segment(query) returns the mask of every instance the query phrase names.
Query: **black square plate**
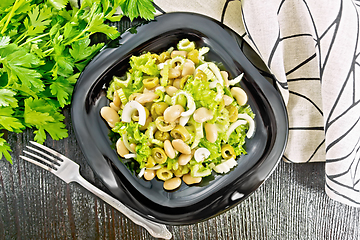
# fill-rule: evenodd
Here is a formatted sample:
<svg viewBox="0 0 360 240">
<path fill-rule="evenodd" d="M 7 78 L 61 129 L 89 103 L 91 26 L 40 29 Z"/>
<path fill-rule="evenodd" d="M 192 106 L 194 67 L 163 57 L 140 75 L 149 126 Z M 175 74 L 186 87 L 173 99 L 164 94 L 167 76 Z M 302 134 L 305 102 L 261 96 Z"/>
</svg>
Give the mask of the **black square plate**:
<svg viewBox="0 0 360 240">
<path fill-rule="evenodd" d="M 190 224 L 204 220 L 219 214 L 241 202 L 260 186 L 276 167 L 283 154 L 287 140 L 288 132 L 288 120 L 285 106 L 279 93 L 267 78 L 272 76 L 258 56 L 241 37 L 227 27 L 215 20 L 201 15 L 190 13 L 169 13 L 157 17 L 152 21 L 122 34 L 120 39 L 110 44 L 97 55 L 88 65 L 82 73 L 76 85 L 72 101 L 72 121 L 78 142 L 90 166 L 113 195 L 130 208 L 144 217 L 162 223 L 175 225 Z M 129 58 L 133 55 L 138 55 L 144 51 L 159 52 L 166 50 L 185 37 L 196 42 L 197 47 L 206 46 L 210 47 L 210 51 L 206 56 L 207 60 L 221 62 L 232 79 L 244 71 L 244 77 L 240 84 L 247 93 L 249 98 L 248 102 L 256 115 L 255 119 L 256 129 L 254 136 L 246 141 L 246 149 L 248 154 L 238 158 L 238 165 L 232 171 L 225 175 L 214 174 L 203 179 L 202 183 L 190 187 L 183 183 L 178 191 L 171 192 L 165 191 L 162 186 L 163 182 L 155 179 L 148 181 L 138 178 L 128 170 L 119 159 L 115 150 L 111 148 L 112 144 L 108 135 L 110 130 L 99 114 L 100 109 L 109 103 L 105 96 L 106 88 L 114 75 L 122 76 L 129 67 Z"/>
</svg>

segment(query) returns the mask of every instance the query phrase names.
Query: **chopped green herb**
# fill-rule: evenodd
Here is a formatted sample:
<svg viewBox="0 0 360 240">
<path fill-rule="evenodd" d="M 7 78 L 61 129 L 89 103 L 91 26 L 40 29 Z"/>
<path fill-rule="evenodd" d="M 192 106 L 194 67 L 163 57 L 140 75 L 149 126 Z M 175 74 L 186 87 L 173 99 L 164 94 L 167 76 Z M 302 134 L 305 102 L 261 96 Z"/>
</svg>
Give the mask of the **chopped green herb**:
<svg viewBox="0 0 360 240">
<path fill-rule="evenodd" d="M 54 140 L 66 138 L 68 134 L 64 122 L 64 116 L 61 112 L 62 108 L 70 104 L 74 86 L 81 72 L 96 53 L 103 47 L 104 43 L 94 44 L 90 37 L 96 33 L 105 35 L 109 39 L 115 39 L 120 35 L 115 26 L 110 26 L 107 21 L 119 21 L 123 15 L 127 16 L 132 20 L 137 16 L 148 20 L 153 18 L 155 10 L 151 0 L 83 0 L 81 6 L 77 7 L 70 5 L 68 0 L 3 0 L 0 4 L 0 130 L 20 133 L 26 128 L 33 128 L 35 135 L 34 140 L 40 143 L 44 142 L 48 133 Z M 0 158 L 4 157 L 11 163 L 11 149 L 0 131 Z M 120 15 L 114 14 L 120 6 L 124 14 Z"/>
</svg>

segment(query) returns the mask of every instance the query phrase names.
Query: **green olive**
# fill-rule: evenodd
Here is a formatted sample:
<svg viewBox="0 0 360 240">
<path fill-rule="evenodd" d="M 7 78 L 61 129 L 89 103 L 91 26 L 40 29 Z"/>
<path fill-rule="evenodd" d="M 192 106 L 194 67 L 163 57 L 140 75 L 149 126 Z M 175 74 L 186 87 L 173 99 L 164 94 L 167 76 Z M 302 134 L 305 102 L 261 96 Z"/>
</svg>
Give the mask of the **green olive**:
<svg viewBox="0 0 360 240">
<path fill-rule="evenodd" d="M 156 60 L 156 64 L 157 64 L 161 63 L 159 61 L 160 56 L 157 54 L 153 53 L 152 52 L 151 57 Z"/>
<path fill-rule="evenodd" d="M 156 118 L 155 123 L 157 127 L 160 131 L 166 132 L 170 131 L 175 128 L 176 124 L 175 122 L 168 122 L 170 123 L 165 122 L 164 117 L 162 116 Z"/>
<path fill-rule="evenodd" d="M 162 52 L 159 57 L 158 59 L 160 63 L 164 63 L 166 60 L 170 58 L 170 53 L 166 51 L 167 52 Z"/>
<path fill-rule="evenodd" d="M 139 130 L 143 131 L 147 129 L 150 123 L 151 121 L 152 123 L 152 117 L 148 117 L 146 120 L 145 125 L 139 127 Z"/>
<path fill-rule="evenodd" d="M 175 139 L 181 139 L 185 142 L 187 142 L 190 138 L 191 137 L 189 133 L 185 127 L 181 125 L 176 125 L 176 126 L 172 131 L 171 129 L 170 135 Z"/>
<path fill-rule="evenodd" d="M 179 177 L 183 175 L 188 173 L 190 170 L 187 166 L 180 166 L 175 170 L 173 170 L 174 175 L 177 177 Z"/>
<path fill-rule="evenodd" d="M 187 54 L 187 58 L 194 62 L 196 64 L 200 63 L 199 62 L 199 53 L 197 49 L 195 49 L 191 51 Z"/>
<path fill-rule="evenodd" d="M 139 115 L 138 111 L 134 111 L 131 115 L 132 120 L 135 121 L 139 121 Z M 150 117 L 149 116 L 149 110 L 146 108 L 145 107 L 146 118 Z"/>
<path fill-rule="evenodd" d="M 187 99 L 185 95 L 181 94 L 179 95 L 178 95 L 176 100 L 176 104 L 178 104 L 184 107 L 185 108 L 187 103 Z"/>
<path fill-rule="evenodd" d="M 139 121 L 139 116 L 138 111 L 134 111 L 131 115 L 131 119 L 134 121 Z"/>
<path fill-rule="evenodd" d="M 160 116 L 163 115 L 164 112 L 167 107 L 169 107 L 169 105 L 167 103 L 163 102 L 157 102 L 153 103 L 153 104 L 151 108 L 151 114 L 156 116 Z"/>
<path fill-rule="evenodd" d="M 237 120 L 238 116 L 238 111 L 236 107 L 232 105 L 227 105 L 229 106 L 226 106 L 227 111 L 228 109 L 229 115 L 229 121 L 231 122 L 235 122 Z"/>
<path fill-rule="evenodd" d="M 146 168 L 150 168 L 155 166 L 156 163 L 153 157 L 151 156 L 149 156 L 145 165 Z"/>
<path fill-rule="evenodd" d="M 151 111 L 151 108 L 154 102 L 147 102 L 146 104 L 145 102 L 145 106 L 144 104 L 145 108 L 147 108 L 147 110 Z"/>
<path fill-rule="evenodd" d="M 164 150 L 158 147 L 151 149 L 152 153 L 152 156 L 157 163 L 162 164 L 166 162 L 167 158 L 167 156 Z"/>
<path fill-rule="evenodd" d="M 156 137 L 154 138 L 161 141 L 170 140 L 170 134 L 168 132 L 156 131 L 154 136 Z"/>
<path fill-rule="evenodd" d="M 179 84 L 179 88 L 182 89 L 183 89 L 186 83 L 190 76 L 191 75 L 187 75 L 187 76 L 182 77 Z"/>
<path fill-rule="evenodd" d="M 159 84 L 159 80 L 158 77 L 147 77 L 149 78 L 144 78 L 142 82 L 144 83 L 142 84 L 146 87 L 144 88 L 151 89 L 155 87 Z"/>
<path fill-rule="evenodd" d="M 236 156 L 235 152 L 232 146 L 228 144 L 224 145 L 223 145 L 221 149 L 221 154 L 223 158 L 227 160 L 227 159 L 234 158 L 235 160 Z"/>
<path fill-rule="evenodd" d="M 165 181 L 171 179 L 173 177 L 173 173 L 165 167 L 161 168 L 156 171 L 156 176 L 161 180 Z"/>
<path fill-rule="evenodd" d="M 201 70 L 199 69 L 196 71 L 195 78 L 198 78 L 202 80 L 203 81 L 207 81 L 207 75 Z"/>
<path fill-rule="evenodd" d="M 174 79 L 168 79 L 168 84 L 166 85 L 171 86 L 172 86 L 174 81 Z"/>
</svg>

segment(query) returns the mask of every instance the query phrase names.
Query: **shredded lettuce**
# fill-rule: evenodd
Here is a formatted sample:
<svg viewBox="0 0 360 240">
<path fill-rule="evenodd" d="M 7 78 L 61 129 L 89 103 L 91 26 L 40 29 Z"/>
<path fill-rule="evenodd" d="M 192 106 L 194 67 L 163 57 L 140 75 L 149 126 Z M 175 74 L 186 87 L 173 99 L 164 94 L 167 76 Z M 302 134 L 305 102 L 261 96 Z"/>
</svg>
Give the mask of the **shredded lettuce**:
<svg viewBox="0 0 360 240">
<path fill-rule="evenodd" d="M 221 159 L 221 141 L 218 140 L 213 143 L 209 142 L 206 138 L 202 138 L 199 143 L 198 147 L 203 147 L 209 150 L 210 152 L 210 156 L 205 160 L 211 162 L 215 161 L 215 165 L 216 163 L 220 163 Z"/>
<path fill-rule="evenodd" d="M 149 140 L 148 136 L 140 131 L 141 130 L 138 128 L 142 126 L 136 122 L 132 121 L 128 123 L 124 122 L 120 122 L 116 123 L 114 129 L 113 127 L 112 132 L 119 133 L 121 137 L 126 131 L 127 134 L 129 143 L 135 143 L 136 145 L 135 152 L 136 150 L 136 160 L 140 165 L 140 169 L 144 167 L 148 158 L 151 154 L 151 150 L 149 146 L 148 145 Z"/>
<path fill-rule="evenodd" d="M 143 54 L 137 57 L 138 56 L 132 56 L 130 59 L 130 64 L 131 68 L 135 71 L 140 71 L 150 76 L 156 76 L 160 73 L 158 67 L 156 63 L 156 59 L 152 57 L 151 53 L 149 52 L 145 53 L 147 54 Z"/>
<path fill-rule="evenodd" d="M 196 164 L 190 167 L 191 170 L 191 173 L 192 177 L 204 177 L 210 175 L 211 175 L 211 169 L 202 165 L 203 164 Z"/>
<path fill-rule="evenodd" d="M 217 95 L 217 91 L 216 91 L 209 89 L 209 82 L 205 82 L 200 79 L 197 78 L 193 79 L 193 77 L 190 81 L 189 79 L 187 83 L 184 87 L 184 90 L 191 94 L 193 96 L 196 106 L 196 108 L 205 107 L 212 110 L 218 107 L 216 106 L 220 103 L 221 99 L 219 101 L 215 101 L 215 99 Z"/>
<path fill-rule="evenodd" d="M 248 130 L 248 124 L 244 125 L 241 125 L 234 130 L 230 135 L 228 141 L 228 142 L 234 149 L 236 155 L 238 156 L 247 153 L 244 147 L 245 143 L 246 133 L 247 128 Z"/>
<path fill-rule="evenodd" d="M 166 62 L 165 63 L 163 67 L 162 74 L 162 78 L 160 80 L 160 85 L 165 87 L 166 86 L 168 85 L 168 80 L 169 70 L 170 66 L 168 61 Z"/>
<path fill-rule="evenodd" d="M 157 129 L 156 124 L 155 122 L 151 122 L 151 124 L 150 122 L 146 131 L 145 134 L 148 138 L 149 142 L 155 144 L 161 147 L 165 146 L 163 142 L 159 140 L 154 138 L 154 134 L 156 130 Z"/>
<path fill-rule="evenodd" d="M 132 76 L 128 71 L 126 74 L 126 80 L 120 78 L 116 76 L 113 76 L 113 80 L 111 81 L 107 91 L 107 98 L 110 98 L 108 99 L 113 100 L 114 92 L 118 90 L 118 89 L 125 88 L 132 82 Z"/>
<path fill-rule="evenodd" d="M 178 104 L 184 107 L 184 111 L 180 115 L 176 122 L 188 131 L 190 139 L 185 142 L 192 149 L 192 154 L 199 148 L 205 148 L 210 152 L 210 156 L 199 162 L 192 159 L 184 166 L 179 165 L 178 160 L 180 154 L 177 150 L 174 159 L 167 158 L 165 162 L 157 166 L 167 169 L 178 175 L 187 174 L 190 170 L 192 177 L 204 177 L 210 175 L 215 168 L 221 173 L 226 173 L 221 166 L 231 169 L 237 164 L 234 156 L 231 160 L 223 158 L 221 150 L 226 143 L 233 147 L 236 157 L 246 153 L 245 144 L 246 134 L 249 128 L 249 121 L 241 120 L 240 114 L 246 114 L 254 120 L 254 114 L 249 105 L 240 106 L 235 99 L 231 104 L 231 108 L 225 106 L 224 95 L 233 98 L 229 87 L 225 83 L 218 66 L 214 63 L 204 61 L 204 55 L 209 51 L 209 47 L 199 48 L 199 63 L 195 64 L 195 71 L 193 75 L 181 76 L 175 79 L 169 79 L 169 69 L 180 66 L 185 62 L 185 58 L 178 56 L 160 62 L 155 55 L 149 52 L 138 56 L 131 56 L 130 61 L 130 68 L 122 78 L 114 78 L 110 85 L 108 92 L 109 98 L 116 92 L 120 97 L 122 103 L 129 100 L 129 96 L 134 93 L 145 93 L 145 88 L 142 81 L 144 77 L 156 77 L 160 79 L 160 84 L 148 90 L 158 94 L 159 98 L 144 105 L 147 109 L 151 109 L 151 105 L 155 102 L 166 103 L 170 106 Z M 135 152 L 135 163 L 140 165 L 139 169 L 144 169 L 151 155 L 151 148 L 156 147 L 164 148 L 164 139 L 155 139 L 155 134 L 158 130 L 155 121 L 159 116 L 151 112 L 152 122 L 148 123 L 147 127 L 140 130 L 140 126 L 137 122 L 121 123 L 116 123 L 113 131 L 121 136 L 125 133 L 128 137 L 128 143 L 136 143 Z M 194 112 L 201 107 L 211 110 L 214 118 L 205 122 L 196 122 L 193 117 Z M 205 134 L 205 123 L 215 124 L 217 131 L 217 137 L 214 143 L 207 141 Z M 173 82 L 182 78 L 187 78 L 183 85 L 173 93 L 167 93 L 165 86 L 170 85 L 176 86 Z M 183 40 L 183 48 L 188 47 L 189 41 Z M 171 142 L 174 137 L 170 131 L 169 139 Z M 234 122 L 234 113 L 238 120 Z M 201 70 L 204 74 L 196 72 Z M 225 164 L 228 160 L 230 165 Z M 121 109 L 117 112 L 121 114 Z"/>
</svg>

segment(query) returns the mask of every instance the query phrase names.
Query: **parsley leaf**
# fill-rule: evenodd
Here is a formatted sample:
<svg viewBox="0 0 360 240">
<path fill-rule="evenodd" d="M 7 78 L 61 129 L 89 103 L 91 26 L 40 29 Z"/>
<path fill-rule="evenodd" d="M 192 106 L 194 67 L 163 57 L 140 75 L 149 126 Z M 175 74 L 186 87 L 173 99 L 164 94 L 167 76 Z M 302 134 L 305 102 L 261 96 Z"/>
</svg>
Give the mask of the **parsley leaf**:
<svg viewBox="0 0 360 240">
<path fill-rule="evenodd" d="M 65 117 L 61 112 L 63 108 L 70 104 L 74 86 L 81 72 L 92 58 L 103 47 L 105 43 L 93 43 L 90 37 L 96 33 L 103 35 L 108 39 L 114 39 L 120 35 L 115 26 L 109 26 L 108 21 L 119 21 L 124 14 L 132 19 L 136 17 L 142 17 L 146 19 L 152 19 L 155 11 L 151 0 L 83 0 L 79 8 L 71 5 L 69 0 L 6 0 L 0 2 L 0 131 L 6 131 L 20 133 L 26 128 L 33 128 L 35 135 L 34 140 L 43 143 L 48 135 L 55 140 L 66 138 L 68 134 L 63 121 Z M 2 132 L 0 138 L 0 159 L 4 156 L 11 163 L 11 149 Z M 120 15 L 114 14 L 120 6 L 124 13 Z"/>
<path fill-rule="evenodd" d="M 56 96 L 59 103 L 61 107 L 63 107 L 68 104 L 70 103 L 70 98 L 73 88 L 73 87 L 69 81 L 63 77 L 58 77 L 60 78 L 57 78 L 55 82 L 54 82 L 50 85 L 51 93 L 55 96 Z"/>
<path fill-rule="evenodd" d="M 53 6 L 57 9 L 60 10 L 66 7 L 66 6 L 69 1 L 70 0 L 49 0 L 49 1 L 52 5 Z"/>
<path fill-rule="evenodd" d="M 0 107 L 0 126 L 4 129 L 9 130 L 7 131 L 19 132 L 20 129 L 24 128 L 23 124 L 16 118 L 11 116 L 14 112 L 12 108 L 10 107 Z"/>
<path fill-rule="evenodd" d="M 0 55 L 3 58 L 0 58 L 0 62 L 3 66 L 3 70 L 7 72 L 10 81 L 16 81 L 20 80 L 23 85 L 27 88 L 36 91 L 41 91 L 44 89 L 44 85 L 40 78 L 41 78 L 41 74 L 32 67 L 40 66 L 41 62 L 34 54 L 29 53 L 25 50 L 21 48 L 22 49 L 17 49 L 17 46 L 13 44 L 9 44 L 4 48 L 0 49 Z"/>
<path fill-rule="evenodd" d="M 28 13 L 29 18 L 24 19 L 24 24 L 27 29 L 29 37 L 30 36 L 36 35 L 42 33 L 47 27 L 51 21 L 52 20 L 48 18 L 51 16 L 51 8 L 45 7 L 41 8 L 41 10 L 39 6 L 36 6 L 32 11 Z"/>
<path fill-rule="evenodd" d="M 149 20 L 153 19 L 154 17 L 155 8 L 152 3 L 152 0 L 127 0 L 122 2 L 120 6 L 121 6 L 122 11 L 129 17 L 131 21 L 135 18 L 140 16 L 142 18 Z"/>
<path fill-rule="evenodd" d="M 2 159 L 3 154 L 5 158 L 11 163 L 12 163 L 12 161 L 11 156 L 9 152 L 11 152 L 11 149 L 9 145 L 6 141 L 6 140 L 2 138 L 3 134 L 4 133 L 0 133 L 0 159 Z"/>
<path fill-rule="evenodd" d="M 36 128 L 35 135 L 35 140 L 42 143 L 46 140 L 45 129 L 49 133 L 53 140 L 57 140 L 68 137 L 67 131 L 63 122 L 64 116 L 60 113 L 59 109 L 56 109 L 43 99 L 33 99 L 31 97 L 25 100 L 25 107 L 24 118 L 26 126 L 32 126 Z"/>
<path fill-rule="evenodd" d="M 10 106 L 14 108 L 18 106 L 18 100 L 13 96 L 17 93 L 9 89 L 0 89 L 0 107 L 5 107 Z"/>
<path fill-rule="evenodd" d="M 76 62 L 81 61 L 86 59 L 92 55 L 100 50 L 104 45 L 103 43 L 96 44 L 91 46 L 89 46 L 91 41 L 90 39 L 82 39 L 84 40 L 80 40 L 71 44 L 71 47 L 69 51 L 72 57 L 73 57 Z"/>
<path fill-rule="evenodd" d="M 10 42 L 10 40 L 11 40 L 9 36 L 4 36 L 0 37 L 0 48 L 6 47 Z"/>
</svg>

